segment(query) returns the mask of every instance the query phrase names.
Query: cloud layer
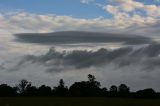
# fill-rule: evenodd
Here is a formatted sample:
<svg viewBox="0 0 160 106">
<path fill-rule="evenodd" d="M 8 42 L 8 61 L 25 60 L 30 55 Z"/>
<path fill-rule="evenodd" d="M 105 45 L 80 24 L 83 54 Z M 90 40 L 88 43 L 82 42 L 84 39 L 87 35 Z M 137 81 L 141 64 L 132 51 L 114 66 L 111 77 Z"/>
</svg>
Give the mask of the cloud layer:
<svg viewBox="0 0 160 106">
<path fill-rule="evenodd" d="M 39 33 L 62 31 L 78 30 L 83 31 L 96 31 L 100 32 L 117 33 L 127 33 L 145 35 L 150 36 L 150 34 L 153 34 L 152 28 L 153 29 L 155 30 L 154 35 L 158 36 L 159 34 L 156 32 L 160 29 L 160 25 L 159 22 L 157 18 L 149 17 L 143 17 L 137 14 L 133 15 L 132 17 L 127 15 L 125 14 L 127 13 L 121 14 L 121 12 L 117 13 L 114 18 L 111 19 L 107 18 L 100 17 L 92 19 L 88 19 L 76 18 L 70 16 L 66 16 L 50 15 L 51 14 L 46 15 L 42 15 L 24 12 L 14 12 L 16 13 L 10 12 L 12 13 L 0 13 L 0 23 L 1 21 L 0 29 L 0 33 L 3 34 L 10 34 L 30 32 Z M 152 26 L 157 25 L 154 27 Z"/>
<path fill-rule="evenodd" d="M 41 33 L 43 34 L 37 33 L 31 33 L 17 34 L 15 35 L 17 39 L 16 40 L 18 41 L 31 43 L 46 44 L 71 44 L 88 43 L 114 43 L 131 44 L 129 45 L 136 44 L 134 45 L 143 44 L 148 44 L 154 42 L 150 39 L 152 38 L 149 38 L 141 36 L 131 35 L 117 34 L 105 33 L 95 32 L 91 32 L 73 31 L 64 31 L 64 32 L 46 33 Z"/>
<path fill-rule="evenodd" d="M 129 16 L 129 13 L 134 12 L 135 12 L 134 14 L 134 15 L 148 17 L 145 19 L 149 18 L 151 19 L 150 22 L 153 19 L 158 18 L 160 15 L 160 10 L 159 12 L 160 6 L 153 4 L 147 4 L 140 2 L 137 0 L 111 0 L 111 4 L 108 5 L 108 4 L 105 6 L 103 6 L 103 10 L 104 9 L 110 13 L 111 13 L 115 18 L 117 14 L 120 15 L 124 15 Z M 144 11 L 144 13 L 140 15 L 137 13 L 136 12 L 141 12 L 139 11 Z M 132 17 L 134 17 L 133 15 Z"/>
<path fill-rule="evenodd" d="M 48 81 L 49 84 L 53 84 L 53 78 L 56 80 L 63 78 L 67 80 L 70 84 L 75 81 L 84 80 L 85 76 L 90 73 L 95 74 L 98 79 L 102 82 L 102 85 L 109 86 L 112 84 L 116 84 L 125 83 L 132 87 L 133 90 L 142 89 L 148 87 L 152 87 L 159 90 L 160 86 L 156 84 L 159 82 L 159 78 L 160 70 L 159 72 L 160 64 L 160 44 L 155 43 L 151 44 L 138 47 L 132 46 L 128 47 L 124 47 L 112 50 L 104 48 L 99 49 L 95 51 L 91 50 L 77 50 L 65 51 L 65 50 L 61 52 L 56 50 L 55 48 L 51 48 L 48 52 L 37 55 L 37 53 L 30 55 L 26 55 L 21 57 L 19 61 L 15 60 L 13 65 L 9 67 L 4 67 L 7 65 L 3 64 L 2 66 L 4 69 L 9 71 L 5 73 L 1 72 L 3 76 L 9 75 L 13 77 L 18 76 L 15 78 L 26 78 L 36 82 L 35 80 L 38 80 L 42 82 Z M 11 63 L 6 63 L 9 64 Z"/>
<path fill-rule="evenodd" d="M 46 81 L 53 83 L 53 80 L 58 80 L 61 78 L 66 78 L 69 82 L 73 81 L 82 80 L 89 73 L 95 73 L 97 78 L 102 81 L 103 84 L 113 84 L 126 83 L 136 88 L 143 88 L 149 87 L 160 88 L 159 84 L 160 64 L 160 59 L 159 55 L 160 51 L 160 45 L 152 40 L 153 36 L 159 37 L 160 25 L 159 17 L 160 17 L 159 11 L 160 7 L 154 4 L 147 4 L 140 2 L 137 0 L 110 0 L 112 1 L 105 4 L 96 4 L 101 10 L 106 12 L 106 15 L 110 14 L 112 16 L 107 18 L 101 16 L 93 19 L 77 18 L 70 16 L 62 16 L 54 14 L 39 14 L 24 12 L 0 12 L 0 49 L 0 62 L 2 63 L 0 66 L 1 69 L 0 74 L 1 82 L 6 80 L 9 82 L 15 83 L 15 81 L 25 78 L 30 79 L 34 82 L 42 83 Z M 108 49 L 108 43 L 120 43 L 121 46 L 115 49 Z M 61 51 L 51 48 L 47 53 L 43 53 L 54 44 L 55 48 L 57 43 L 61 44 Z M 77 44 L 73 50 L 68 51 L 66 48 L 72 48 L 66 44 L 71 44 L 73 43 Z M 93 0 L 81 0 L 82 3 L 86 4 L 90 3 L 95 6 Z M 77 47 L 77 45 L 81 46 L 82 45 L 86 47 L 86 50 Z M 89 45 L 98 47 L 95 49 L 90 48 Z M 75 32 L 57 32 L 58 31 L 69 31 L 71 30 Z M 102 48 L 100 43 L 106 43 Z M 13 36 L 12 35 L 17 33 L 24 33 Z M 90 33 L 93 32 L 104 32 L 102 33 Z M 80 31 L 92 31 L 90 32 L 82 32 Z M 48 33 L 49 32 L 55 32 L 57 33 Z M 81 35 L 77 35 L 78 32 Z M 138 35 L 144 35 L 142 36 L 136 36 Z M 84 44 L 89 43 L 91 44 Z"/>
<path fill-rule="evenodd" d="M 134 68 L 138 67 L 138 69 L 136 70 L 143 71 L 156 71 L 159 69 L 160 65 L 160 56 L 159 58 L 160 52 L 160 44 L 150 44 L 150 45 L 138 48 L 131 47 L 121 48 L 113 50 L 109 50 L 102 48 L 96 51 L 76 50 L 75 50 L 68 52 L 67 51 L 59 52 L 52 48 L 45 54 L 43 55 L 38 56 L 32 55 L 24 56 L 21 61 L 19 61 L 17 65 L 13 68 L 16 69 L 18 69 L 27 63 L 37 64 L 43 65 L 48 67 L 48 70 L 55 72 L 62 71 L 66 71 L 70 69 L 80 69 L 94 67 L 102 67 L 107 66 L 112 64 L 115 68 L 119 68 L 120 69 L 126 67 L 130 67 Z M 17 67 L 19 67 L 18 68 L 14 68 Z"/>
</svg>

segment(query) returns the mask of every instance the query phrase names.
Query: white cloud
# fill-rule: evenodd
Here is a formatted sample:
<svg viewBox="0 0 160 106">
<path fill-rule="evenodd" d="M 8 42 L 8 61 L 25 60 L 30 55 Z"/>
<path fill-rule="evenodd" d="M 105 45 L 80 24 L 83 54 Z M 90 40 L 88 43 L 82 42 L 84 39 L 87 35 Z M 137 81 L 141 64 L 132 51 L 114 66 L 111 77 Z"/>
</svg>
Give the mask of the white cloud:
<svg viewBox="0 0 160 106">
<path fill-rule="evenodd" d="M 45 15 L 33 14 L 24 12 L 10 13 L 11 14 L 4 13 L 0 13 L 0 24 L 1 22 L 0 29 L 0 33 L 3 34 L 10 34 L 28 32 L 51 32 L 58 31 L 75 30 L 94 31 L 112 32 L 116 30 L 123 31 L 127 30 L 127 28 L 132 27 L 136 25 L 141 26 L 148 26 L 157 23 L 157 18 L 151 17 L 152 16 L 144 17 L 139 15 L 135 13 L 133 16 L 131 16 L 125 12 L 119 12 L 119 10 L 115 7 L 111 5 L 107 5 L 106 7 L 106 11 L 108 11 L 114 15 L 113 19 L 109 19 L 101 17 L 96 18 L 92 19 L 87 19 L 75 18 L 70 16 L 66 16 L 50 15 L 51 14 Z"/>
<path fill-rule="evenodd" d="M 11 34 L 17 33 L 32 32 L 51 32 L 55 31 L 74 30 L 97 31 L 109 32 L 118 33 L 136 33 L 150 36 L 151 35 L 159 35 L 160 25 L 157 18 L 151 15 L 144 17 L 136 13 L 131 16 L 125 11 L 120 12 L 116 9 L 114 5 L 110 5 L 107 10 L 115 16 L 111 19 L 100 17 L 92 19 L 86 19 L 76 18 L 69 16 L 47 15 L 42 15 L 29 13 L 25 12 L 7 13 L 0 13 L 0 50 L 0 64 L 6 62 L 8 65 L 8 61 L 11 64 L 18 60 L 22 55 L 29 54 L 40 54 L 49 48 L 45 46 L 36 45 L 32 44 L 26 44 L 15 42 L 13 39 L 15 38 Z M 73 81 L 77 80 L 81 80 L 85 77 L 86 73 L 92 73 L 97 69 L 89 69 L 81 70 L 84 72 L 78 72 L 74 70 L 72 72 L 68 72 L 57 74 L 51 75 L 53 74 L 47 74 L 43 71 L 45 67 L 37 66 L 33 66 L 22 69 L 22 71 L 9 73 L 4 71 L 0 71 L 1 79 L 7 83 L 14 82 L 22 78 L 26 78 L 39 83 L 38 79 L 42 83 L 47 82 L 50 84 L 54 83 L 50 80 L 54 75 L 54 80 L 57 80 L 63 77 Z M 96 75 L 100 74 L 104 75 L 106 79 L 112 82 L 111 84 L 117 83 L 117 79 L 122 79 L 118 83 L 124 82 L 124 80 L 129 81 L 129 80 L 134 82 L 134 78 L 132 73 L 126 71 L 125 74 L 121 71 L 114 71 L 111 69 L 105 67 L 101 72 L 97 72 Z M 136 72 L 134 76 L 138 77 L 136 82 L 143 80 L 137 80 L 142 76 L 141 72 Z M 158 78 L 159 72 L 155 74 L 153 76 L 155 79 Z M 64 47 L 59 48 L 64 50 Z M 151 8 L 156 8 L 154 7 L 148 7 Z M 135 70 L 131 71 L 134 73 Z M 73 80 L 73 75 L 74 77 L 75 80 Z M 129 70 L 128 68 L 124 70 Z M 143 81 L 147 82 L 148 80 Z M 146 75 L 146 73 L 142 75 Z M 131 77 L 133 78 L 132 81 Z"/>
<path fill-rule="evenodd" d="M 0 13 L 0 68 L 2 63 L 13 64 L 23 55 L 28 54 L 39 54 L 43 53 L 47 51 L 49 47 L 48 46 L 44 46 L 32 44 L 26 44 L 15 42 L 12 34 L 16 33 L 33 32 L 39 32 L 37 33 L 48 32 L 60 31 L 71 30 L 96 31 L 108 32 L 117 33 L 125 33 L 134 34 L 132 33 L 140 34 L 148 36 L 159 36 L 160 24 L 159 20 L 160 12 L 160 7 L 156 5 L 146 5 L 140 2 L 133 0 L 115 0 L 113 1 L 120 4 L 116 5 L 113 3 L 105 5 L 105 6 L 98 4 L 97 5 L 113 15 L 113 18 L 109 19 L 101 17 L 99 17 L 92 19 L 76 18 L 69 16 L 61 16 L 50 14 L 43 15 L 24 12 L 12 12 Z M 84 72 L 78 72 L 74 70 L 72 72 L 68 72 L 57 74 L 51 75 L 53 74 L 47 74 L 43 71 L 45 67 L 39 66 L 33 66 L 25 68 L 22 71 L 9 73 L 2 70 L 0 73 L 2 80 L 8 83 L 12 82 L 13 83 L 18 80 L 22 78 L 27 78 L 33 81 L 38 82 L 48 82 L 50 85 L 54 82 L 50 80 L 54 75 L 54 80 L 57 80 L 63 77 L 73 81 L 80 80 L 84 79 L 86 72 L 89 73 L 97 72 L 94 70 L 100 70 L 96 68 L 81 70 Z M 151 76 L 144 72 L 138 72 L 140 71 L 133 72 L 136 70 L 126 71 L 132 69 L 128 66 L 125 70 L 126 72 L 119 70 L 110 69 L 109 67 L 105 67 L 95 74 L 98 75 L 98 73 L 103 76 L 102 79 L 103 81 L 106 77 L 110 84 L 116 84 L 118 79 L 122 79 L 118 83 L 126 81 L 132 82 L 133 86 L 136 86 L 133 84 L 137 83 L 142 86 L 143 80 L 140 79 L 141 77 L 146 75 L 149 78 L 154 77 L 152 78 L 158 79 L 159 71 L 152 72 Z M 141 15 L 135 11 L 137 8 L 146 12 L 146 16 Z M 111 46 L 108 44 L 101 45 L 95 44 L 90 44 L 92 47 L 95 46 L 98 48 L 102 47 Z M 70 46 L 66 46 L 65 49 L 85 49 L 82 47 L 78 47 L 71 48 Z M 81 4 L 82 3 L 88 4 L 94 0 L 81 0 Z M 58 47 L 58 49 L 64 50 L 64 46 Z M 148 79 L 145 79 L 144 83 L 145 82 L 151 81 Z M 156 84 L 153 80 L 151 83 Z M 119 48 L 119 44 L 115 46 Z M 142 83 L 138 83 L 138 81 L 142 81 Z M 129 14 L 133 11 L 132 15 Z M 136 75 L 136 81 L 134 80 Z M 92 49 L 85 47 L 88 49 Z M 159 80 L 156 81 L 159 82 Z M 154 85 L 152 86 L 158 86 Z M 74 76 L 74 80 L 73 79 Z"/>
<path fill-rule="evenodd" d="M 80 0 L 81 3 L 86 4 L 90 4 L 88 3 L 95 1 L 93 0 Z"/>
<path fill-rule="evenodd" d="M 110 13 L 114 16 L 118 14 L 116 13 L 125 13 L 129 14 L 130 13 L 143 11 L 145 12 L 140 14 L 143 14 L 140 16 L 147 17 L 159 18 L 160 16 L 160 6 L 159 6 L 155 4 L 145 4 L 141 2 L 134 0 L 112 0 L 111 3 L 112 4 L 109 4 L 102 6 L 103 9 Z"/>
<path fill-rule="evenodd" d="M 0 42 L 1 45 L 0 50 L 2 47 L 3 51 L 0 51 L 0 57 L 3 57 L 9 53 L 5 53 L 7 52 L 11 52 L 15 54 L 19 53 L 17 54 L 23 53 L 23 51 L 27 50 L 26 53 L 31 53 L 32 51 L 36 52 L 37 48 L 41 48 L 39 47 L 34 47 L 32 46 L 19 44 L 12 41 L 15 38 L 11 35 L 17 33 L 33 32 L 37 33 L 48 32 L 60 31 L 75 30 L 88 31 L 92 31 L 120 33 L 126 33 L 135 34 L 133 33 L 145 35 L 151 36 L 149 35 L 159 36 L 160 24 L 157 19 L 158 18 L 152 17 L 144 17 L 137 14 L 136 13 L 132 16 L 129 15 L 125 12 L 118 12 L 112 5 L 108 5 L 108 11 L 110 11 L 110 13 L 115 14 L 113 18 L 111 19 L 100 17 L 92 19 L 86 19 L 76 18 L 69 16 L 63 16 L 53 15 L 47 14 L 49 15 L 43 15 L 35 14 L 24 12 L 17 12 L 11 13 L 13 12 L 5 13 L 0 13 Z"/>
</svg>

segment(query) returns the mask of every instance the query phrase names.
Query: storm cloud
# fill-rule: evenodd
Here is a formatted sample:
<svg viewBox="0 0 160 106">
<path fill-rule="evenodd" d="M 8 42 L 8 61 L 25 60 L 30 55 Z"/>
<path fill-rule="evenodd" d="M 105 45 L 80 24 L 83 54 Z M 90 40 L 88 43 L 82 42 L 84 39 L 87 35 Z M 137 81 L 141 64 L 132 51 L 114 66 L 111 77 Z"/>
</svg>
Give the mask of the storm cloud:
<svg viewBox="0 0 160 106">
<path fill-rule="evenodd" d="M 151 39 L 146 37 L 133 35 L 117 34 L 108 33 L 96 32 L 92 32 L 74 31 L 66 31 L 62 32 L 46 33 L 31 33 L 15 34 L 16 38 L 16 42 L 17 41 L 28 43 L 46 44 L 63 44 L 86 43 L 118 43 L 134 45 L 143 44 L 148 44 L 154 42 Z"/>
<path fill-rule="evenodd" d="M 65 49 L 63 52 L 59 52 L 52 48 L 46 53 L 42 55 L 37 56 L 35 55 L 27 55 L 22 58 L 21 61 L 19 61 L 15 67 L 17 67 L 32 64 L 37 64 L 42 65 L 48 67 L 47 70 L 47 72 L 55 72 L 68 71 L 71 69 L 75 69 L 77 70 L 82 69 L 86 69 L 92 67 L 96 67 L 94 68 L 101 67 L 106 67 L 112 64 L 113 66 L 114 64 L 114 68 L 118 68 L 120 69 L 126 67 L 130 67 L 135 68 L 136 66 L 139 67 L 138 71 L 153 71 L 158 69 L 156 68 L 160 68 L 160 56 L 159 58 L 160 52 L 160 44 L 154 43 L 156 44 L 152 44 L 142 47 L 138 48 L 130 47 L 126 47 L 113 50 L 109 50 L 104 48 L 102 48 L 96 51 L 82 50 L 65 51 Z"/>
</svg>

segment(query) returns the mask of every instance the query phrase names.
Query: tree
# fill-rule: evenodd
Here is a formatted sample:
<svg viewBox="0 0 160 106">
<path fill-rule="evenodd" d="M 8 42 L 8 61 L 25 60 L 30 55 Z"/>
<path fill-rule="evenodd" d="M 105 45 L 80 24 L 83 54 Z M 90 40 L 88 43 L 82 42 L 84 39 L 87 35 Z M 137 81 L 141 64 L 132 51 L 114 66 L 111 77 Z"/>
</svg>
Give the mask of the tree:
<svg viewBox="0 0 160 106">
<path fill-rule="evenodd" d="M 38 95 L 38 90 L 36 86 L 35 86 L 29 85 L 31 86 L 27 86 L 26 91 L 26 95 L 29 96 L 34 96 Z"/>
<path fill-rule="evenodd" d="M 110 96 L 114 97 L 117 96 L 118 89 L 116 85 L 112 85 L 110 88 Z"/>
<path fill-rule="evenodd" d="M 88 79 L 90 86 L 97 88 L 99 88 L 101 86 L 100 82 L 96 81 L 96 79 L 94 75 L 89 74 L 88 77 Z"/>
<path fill-rule="evenodd" d="M 59 83 L 59 87 L 64 88 L 64 84 L 65 84 L 63 80 L 64 79 L 60 79 Z"/>
<path fill-rule="evenodd" d="M 23 79 L 23 81 L 22 79 L 18 85 L 17 84 L 18 93 L 22 94 L 20 95 L 25 95 L 27 88 L 27 87 L 31 86 L 31 82 L 26 81 L 28 80 Z"/>
<path fill-rule="evenodd" d="M 118 89 L 119 92 L 125 93 L 129 93 L 130 92 L 130 88 L 128 87 L 126 86 L 128 85 L 122 84 L 121 84 Z"/>
<path fill-rule="evenodd" d="M 96 79 L 94 75 L 89 74 L 88 77 L 89 82 L 95 82 Z"/>
<path fill-rule="evenodd" d="M 119 96 L 125 97 L 129 95 L 130 91 L 130 89 L 127 85 L 123 84 L 120 84 L 119 88 L 118 86 L 118 90 Z"/>
<path fill-rule="evenodd" d="M 116 94 L 118 90 L 117 86 L 113 85 L 110 87 L 110 92 L 115 92 Z"/>
<path fill-rule="evenodd" d="M 68 87 L 64 85 L 66 84 L 64 82 L 62 78 L 61 80 L 60 78 L 59 83 L 57 87 L 54 87 L 53 93 L 56 95 L 63 96 L 68 95 Z"/>
<path fill-rule="evenodd" d="M 137 91 L 135 96 L 138 98 L 153 98 L 157 97 L 156 92 L 151 88 L 146 89 Z"/>
<path fill-rule="evenodd" d="M 6 84 L 1 84 L 0 87 L 0 96 L 16 96 L 17 93 L 15 88 L 13 87 L 14 88 L 11 87 Z"/>
<path fill-rule="evenodd" d="M 51 96 L 52 95 L 52 91 L 51 87 L 44 85 L 43 85 L 39 87 L 38 90 L 38 95 L 41 96 Z"/>
<path fill-rule="evenodd" d="M 88 81 L 75 82 L 75 83 L 71 85 L 69 90 L 71 94 L 71 95 L 78 96 L 97 96 L 101 94 L 102 94 L 102 92 L 106 91 L 104 90 L 102 91 L 100 88 L 100 82 L 96 81 L 96 79 L 94 75 L 89 74 L 88 77 Z"/>
</svg>

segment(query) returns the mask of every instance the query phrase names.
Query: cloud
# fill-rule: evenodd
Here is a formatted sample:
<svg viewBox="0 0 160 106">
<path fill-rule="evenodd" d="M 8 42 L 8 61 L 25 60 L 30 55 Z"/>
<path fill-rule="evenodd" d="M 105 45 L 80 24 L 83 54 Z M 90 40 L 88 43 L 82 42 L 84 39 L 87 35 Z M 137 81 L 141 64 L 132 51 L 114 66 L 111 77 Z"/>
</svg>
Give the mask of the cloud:
<svg viewBox="0 0 160 106">
<path fill-rule="evenodd" d="M 4 64 L 1 64 L 0 67 L 1 70 L 5 70 L 5 68 Z"/>
<path fill-rule="evenodd" d="M 160 10 L 160 6 L 155 4 L 150 4 L 148 5 L 143 3 L 136 0 L 113 0 L 109 3 L 111 4 L 103 5 L 101 6 L 103 9 L 113 15 L 114 18 L 123 19 L 121 20 L 125 19 L 124 20 L 128 18 L 130 18 L 134 20 L 136 20 L 140 22 L 142 22 L 148 18 L 150 19 L 147 21 L 153 21 L 157 19 L 159 19 L 160 15 L 159 8 Z"/>
<path fill-rule="evenodd" d="M 64 32 L 46 33 L 33 33 L 15 34 L 15 35 L 17 39 L 16 40 L 21 42 L 30 43 L 47 44 L 71 44 L 88 43 L 114 43 L 131 44 L 136 44 L 134 45 L 141 44 L 148 44 L 153 42 L 150 38 L 139 36 L 134 35 L 116 34 L 106 33 L 96 32 L 92 32 L 74 31 L 64 31 Z"/>
<path fill-rule="evenodd" d="M 138 48 L 132 47 L 127 47 L 111 50 L 106 49 L 102 48 L 96 51 L 79 50 L 67 51 L 59 52 L 52 48 L 45 54 L 37 56 L 35 55 L 28 55 L 23 57 L 13 69 L 17 69 L 17 72 L 22 65 L 23 67 L 32 64 L 38 64 L 47 67 L 47 72 L 60 72 L 67 71 L 75 69 L 75 70 L 86 69 L 93 67 L 97 68 L 100 67 L 110 67 L 110 65 L 116 69 L 122 70 L 120 69 L 125 68 L 135 68 L 136 70 L 143 71 L 154 71 L 159 69 L 160 67 L 160 56 L 159 58 L 160 52 L 160 44 L 152 44 Z M 12 69 L 13 68 L 9 69 L 12 70 Z"/>
<path fill-rule="evenodd" d="M 96 31 L 100 32 L 117 33 L 129 33 L 126 31 L 130 30 L 131 35 L 132 34 L 136 34 L 135 33 L 136 30 L 132 30 L 132 32 L 130 29 L 136 29 L 141 30 L 140 28 L 146 28 L 144 27 L 152 28 L 152 25 L 157 24 L 158 22 L 157 18 L 153 17 L 143 17 L 139 15 L 135 14 L 131 17 L 131 16 L 124 12 L 119 12 L 114 13 L 114 18 L 110 19 L 108 18 L 98 17 L 93 19 L 75 18 L 71 16 L 61 16 L 50 14 L 43 15 L 30 13 L 24 12 L 17 12 L 11 13 L 13 12 L 7 13 L 8 12 L 5 13 L 0 13 L 0 24 L 1 22 L 0 29 L 0 33 L 2 34 L 6 34 L 25 33 L 44 33 L 60 31 L 77 31 L 75 30 L 84 31 Z M 146 32 L 141 31 L 137 34 L 145 35 L 149 35 L 152 34 L 152 33 L 145 31 Z M 111 10 L 116 7 L 107 5 L 108 11 L 113 12 L 118 10 Z M 158 35 L 160 34 L 154 33 L 154 35 Z M 158 26 L 157 30 L 159 30 L 160 29 Z"/>
<path fill-rule="evenodd" d="M 154 0 L 154 1 L 159 3 L 160 1 L 160 0 Z"/>
<path fill-rule="evenodd" d="M 93 0 L 80 0 L 81 3 L 86 4 L 90 4 L 88 3 L 95 1 Z"/>
<path fill-rule="evenodd" d="M 96 50 L 75 50 L 67 51 L 63 48 L 64 51 L 58 51 L 54 48 L 50 48 L 50 50 L 45 53 L 41 53 L 39 54 L 35 53 L 26 55 L 22 57 L 15 58 L 14 61 L 12 58 L 13 66 L 8 65 L 11 64 L 10 62 L 5 62 L 7 63 L 2 65 L 6 68 L 0 71 L 1 79 L 2 83 L 7 83 L 13 85 L 23 78 L 27 79 L 37 85 L 44 84 L 42 83 L 47 83 L 48 85 L 55 86 L 57 81 L 62 78 L 66 81 L 67 85 L 69 85 L 76 81 L 87 80 L 86 74 L 92 74 L 96 75 L 97 80 L 100 81 L 102 85 L 108 87 L 113 84 L 119 85 L 121 83 L 125 83 L 129 86 L 134 90 L 141 89 L 149 87 L 156 88 L 154 89 L 159 90 L 160 86 L 156 84 L 160 81 L 159 78 L 160 70 L 159 72 L 160 64 L 160 56 L 159 58 L 160 50 L 160 44 L 152 44 L 139 47 L 124 47 L 112 50 L 103 48 Z M 11 66 L 7 68 L 6 66 Z"/>
<path fill-rule="evenodd" d="M 23 78 L 25 78 L 37 82 L 38 84 L 48 82 L 52 85 L 54 80 L 58 80 L 61 78 L 68 78 L 70 83 L 73 81 L 84 80 L 87 74 L 91 73 L 95 73 L 96 77 L 104 84 L 116 84 L 128 82 L 133 87 L 137 88 L 150 87 L 160 88 L 157 84 L 159 81 L 159 73 L 160 75 L 159 66 L 160 62 L 159 55 L 159 44 L 153 44 L 152 36 L 159 36 L 160 25 L 159 18 L 159 6 L 154 4 L 150 5 L 147 5 L 138 1 L 128 0 L 118 0 L 111 3 L 103 5 L 97 5 L 108 13 L 112 14 L 112 18 L 97 17 L 92 19 L 78 18 L 71 16 L 63 16 L 52 14 L 37 14 L 25 12 L 0 12 L 0 45 L 0 69 L 1 81 L 7 80 L 7 83 L 15 84 L 15 82 Z M 67 31 L 72 31 L 76 31 L 103 32 L 108 34 L 104 40 L 102 35 L 95 35 L 91 40 L 91 33 L 85 34 L 84 39 L 80 36 L 80 40 L 73 36 L 68 37 L 60 38 L 60 40 L 55 40 L 55 36 L 59 39 L 59 36 L 57 36 L 53 33 L 48 34 L 48 32 Z M 110 49 L 106 48 L 111 45 L 107 43 L 118 43 L 118 48 Z M 73 49 L 69 44 L 76 42 L 82 47 L 79 47 L 75 44 Z M 44 53 L 52 45 L 56 48 Z M 58 49 L 56 45 L 57 42 L 63 44 Z M 16 37 L 11 35 L 17 33 L 27 33 L 25 34 L 18 34 Z M 106 44 L 102 48 L 101 44 L 97 44 L 98 42 Z M 123 42 L 123 46 L 119 46 L 119 42 Z M 149 44 L 147 45 L 136 45 L 134 44 Z M 126 45 L 133 45 L 130 47 L 126 47 Z M 90 48 L 96 45 L 96 48 Z M 142 36 L 136 36 L 138 35 L 144 35 Z M 75 39 L 71 40 L 71 37 Z M 91 43 L 89 44 L 83 44 L 85 43 Z M 67 32 L 62 32 L 66 34 Z M 23 55 L 26 56 L 19 57 Z M 47 39 L 49 39 L 47 43 Z M 112 34 L 117 33 L 119 34 Z"/>
</svg>

